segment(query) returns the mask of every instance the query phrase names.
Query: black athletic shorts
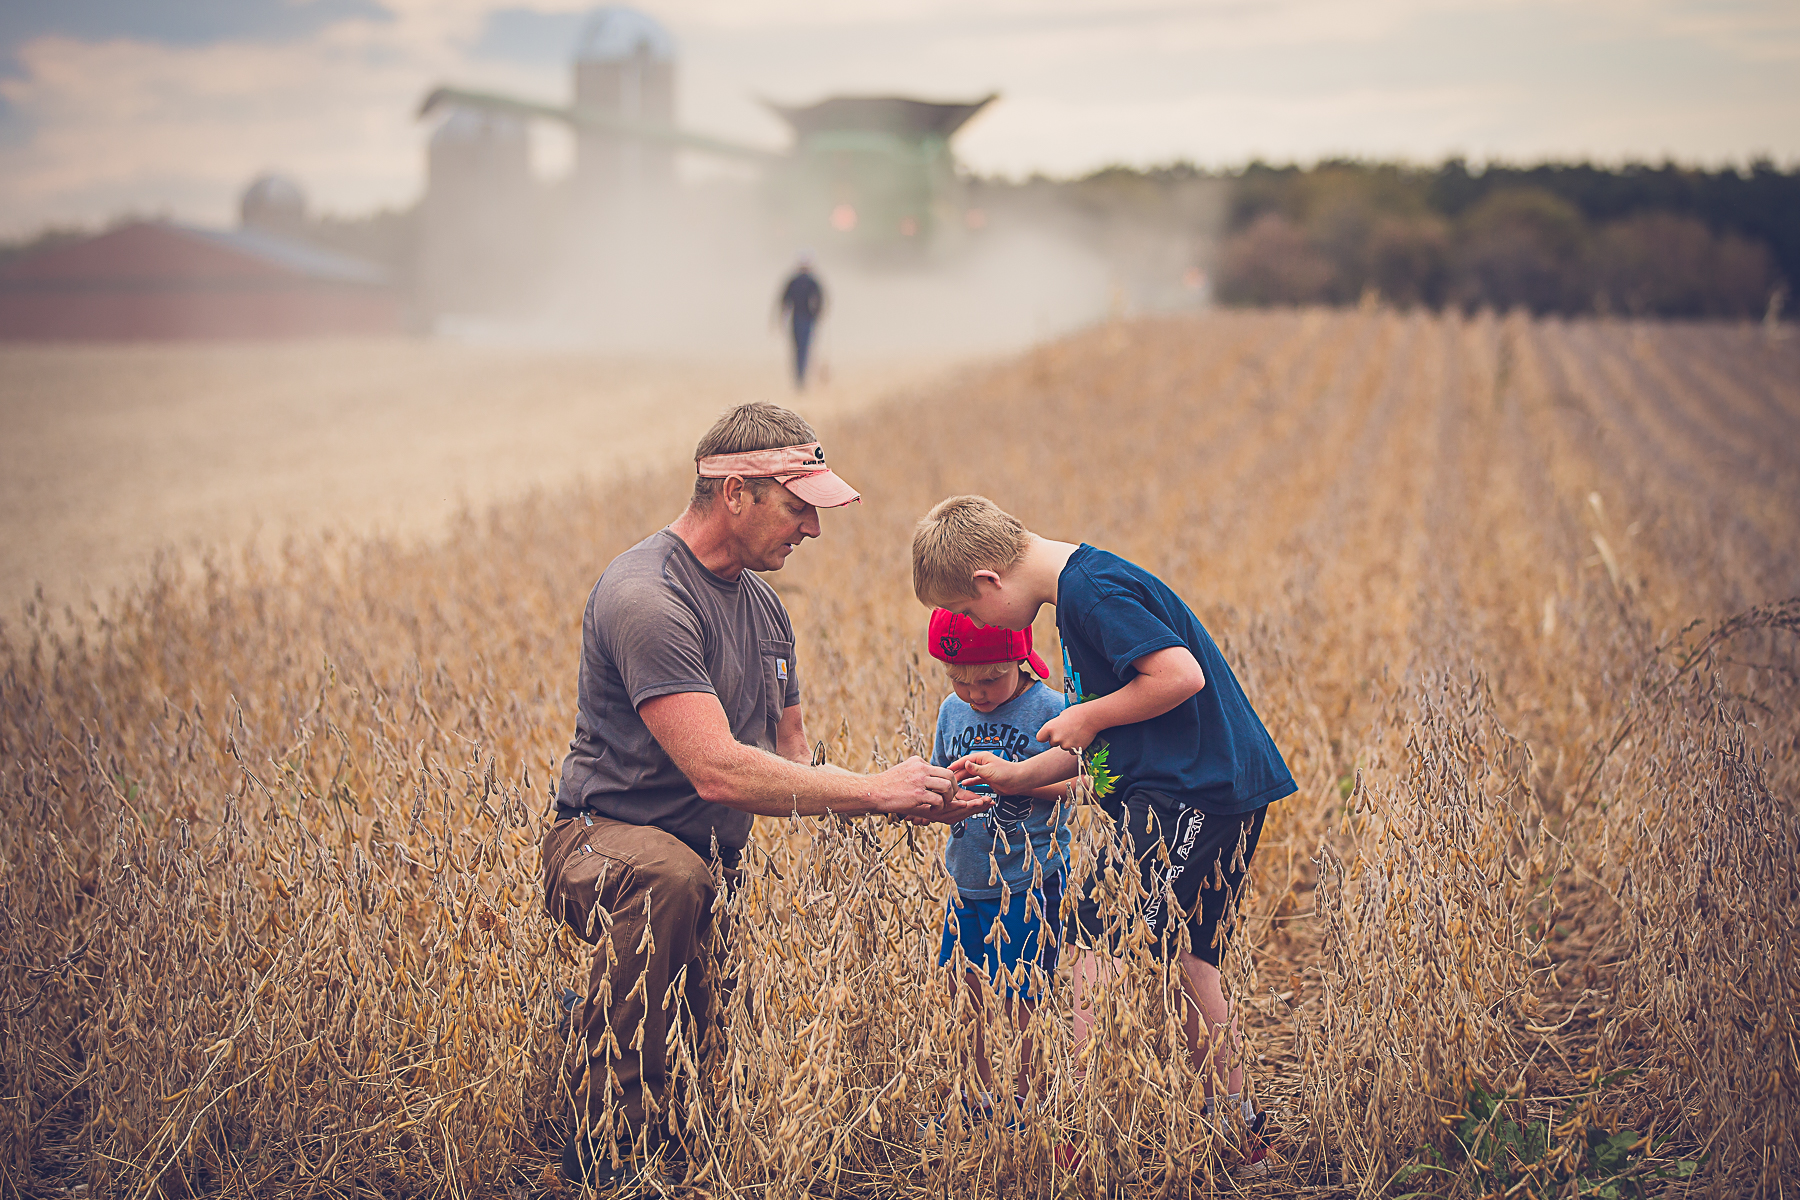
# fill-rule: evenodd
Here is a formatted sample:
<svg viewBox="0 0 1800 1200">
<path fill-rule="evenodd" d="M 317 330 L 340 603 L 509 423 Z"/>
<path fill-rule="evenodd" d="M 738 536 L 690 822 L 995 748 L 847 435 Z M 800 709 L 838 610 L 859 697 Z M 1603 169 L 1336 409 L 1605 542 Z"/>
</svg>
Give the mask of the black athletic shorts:
<svg viewBox="0 0 1800 1200">
<path fill-rule="evenodd" d="M 1232 914 L 1263 826 L 1266 808 L 1235 816 L 1222 816 L 1179 806 L 1162 794 L 1142 788 L 1131 791 L 1114 821 L 1122 821 L 1147 897 L 1140 901 L 1142 916 L 1151 938 L 1149 949 L 1158 959 L 1166 959 L 1180 944 L 1172 907 L 1184 914 L 1190 949 L 1200 959 L 1217 967 L 1232 921 Z M 1081 948 L 1122 955 L 1123 914 L 1103 913 L 1094 896 L 1108 861 L 1104 855 L 1082 887 L 1078 904 L 1066 923 L 1065 940 Z M 1167 850 L 1167 858 L 1158 852 L 1159 845 Z"/>
</svg>

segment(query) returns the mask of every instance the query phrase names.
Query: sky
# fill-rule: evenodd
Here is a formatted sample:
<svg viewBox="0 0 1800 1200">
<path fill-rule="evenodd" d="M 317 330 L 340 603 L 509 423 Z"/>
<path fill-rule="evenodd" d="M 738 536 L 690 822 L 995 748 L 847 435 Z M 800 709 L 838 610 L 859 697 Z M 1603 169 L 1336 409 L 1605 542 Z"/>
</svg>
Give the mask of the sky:
<svg viewBox="0 0 1800 1200">
<path fill-rule="evenodd" d="M 1149 165 L 1184 160 L 1210 167 L 1343 156 L 1434 162 L 1455 153 L 1473 161 L 1567 159 L 1678 161 L 1716 166 L 1762 157 L 1800 165 L 1800 4 L 1792 0 L 861 0 L 650 0 L 640 5 L 669 27 L 680 45 L 680 120 L 694 129 L 779 148 L 786 134 L 757 98 L 800 104 L 833 93 L 904 93 L 937 100 L 1002 95 L 957 138 L 958 155 L 971 170 L 990 175 L 1075 175 L 1112 164 Z M 92 226 L 128 213 L 228 224 L 242 186 L 259 170 L 279 169 L 302 182 L 315 210 L 351 216 L 414 202 L 421 191 L 428 125 L 414 115 L 429 88 L 447 82 L 566 102 L 569 53 L 589 5 L 548 0 L 7 0 L 0 4 L 0 237 L 19 237 L 50 226 Z M 554 129 L 535 133 L 535 166 L 547 178 L 566 168 L 569 144 Z"/>
</svg>

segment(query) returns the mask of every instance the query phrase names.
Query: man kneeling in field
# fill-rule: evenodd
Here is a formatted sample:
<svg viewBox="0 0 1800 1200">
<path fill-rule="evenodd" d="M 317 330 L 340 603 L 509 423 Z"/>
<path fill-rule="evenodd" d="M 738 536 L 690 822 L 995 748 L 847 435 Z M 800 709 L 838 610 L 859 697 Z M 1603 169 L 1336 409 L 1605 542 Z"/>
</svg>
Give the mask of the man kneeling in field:
<svg viewBox="0 0 1800 1200">
<path fill-rule="evenodd" d="M 546 911 L 597 946 L 577 1027 L 584 1049 L 576 1094 L 583 1114 L 563 1153 L 563 1172 L 569 1180 L 603 1187 L 635 1170 L 633 1163 L 670 1134 L 667 990 L 681 972 L 697 1045 L 718 1017 L 705 960 L 719 878 L 732 882 L 755 816 L 888 813 L 954 819 L 951 772 L 914 757 L 874 776 L 809 765 L 792 626 L 778 596 L 755 572 L 779 570 L 795 547 L 821 534 L 818 508 L 847 505 L 859 495 L 828 469 L 813 430 L 797 414 L 770 404 L 745 404 L 725 414 L 699 442 L 694 495 L 677 520 L 612 560 L 592 591 L 584 614 L 576 731 L 561 772 L 556 822 L 542 843 Z"/>
</svg>

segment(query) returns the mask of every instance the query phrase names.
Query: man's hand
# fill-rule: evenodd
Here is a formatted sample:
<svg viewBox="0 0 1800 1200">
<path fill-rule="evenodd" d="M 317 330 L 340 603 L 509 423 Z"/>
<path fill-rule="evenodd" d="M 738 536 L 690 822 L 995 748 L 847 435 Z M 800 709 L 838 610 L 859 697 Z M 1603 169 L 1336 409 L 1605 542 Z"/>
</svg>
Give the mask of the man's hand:
<svg viewBox="0 0 1800 1200">
<path fill-rule="evenodd" d="M 915 755 L 881 773 L 866 777 L 869 790 L 867 801 L 871 811 L 906 816 L 924 816 L 935 819 L 956 789 L 956 778 L 949 769 L 932 765 Z"/>
<path fill-rule="evenodd" d="M 938 809 L 915 814 L 907 814 L 907 819 L 918 825 L 929 825 L 935 823 L 954 824 L 989 810 L 995 802 L 995 797 L 989 794 L 972 792 L 960 789 Z"/>
</svg>

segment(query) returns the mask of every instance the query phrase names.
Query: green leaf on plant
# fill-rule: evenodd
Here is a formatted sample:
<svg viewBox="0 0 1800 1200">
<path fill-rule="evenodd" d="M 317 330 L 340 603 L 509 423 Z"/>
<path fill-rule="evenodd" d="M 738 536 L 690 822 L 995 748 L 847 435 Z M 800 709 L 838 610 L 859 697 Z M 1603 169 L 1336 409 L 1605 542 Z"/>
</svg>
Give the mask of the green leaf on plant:
<svg viewBox="0 0 1800 1200">
<path fill-rule="evenodd" d="M 1096 798 L 1104 798 L 1111 794 L 1116 787 L 1119 777 L 1107 768 L 1110 746 L 1098 742 L 1101 748 L 1088 756 L 1088 772 Z"/>
</svg>

